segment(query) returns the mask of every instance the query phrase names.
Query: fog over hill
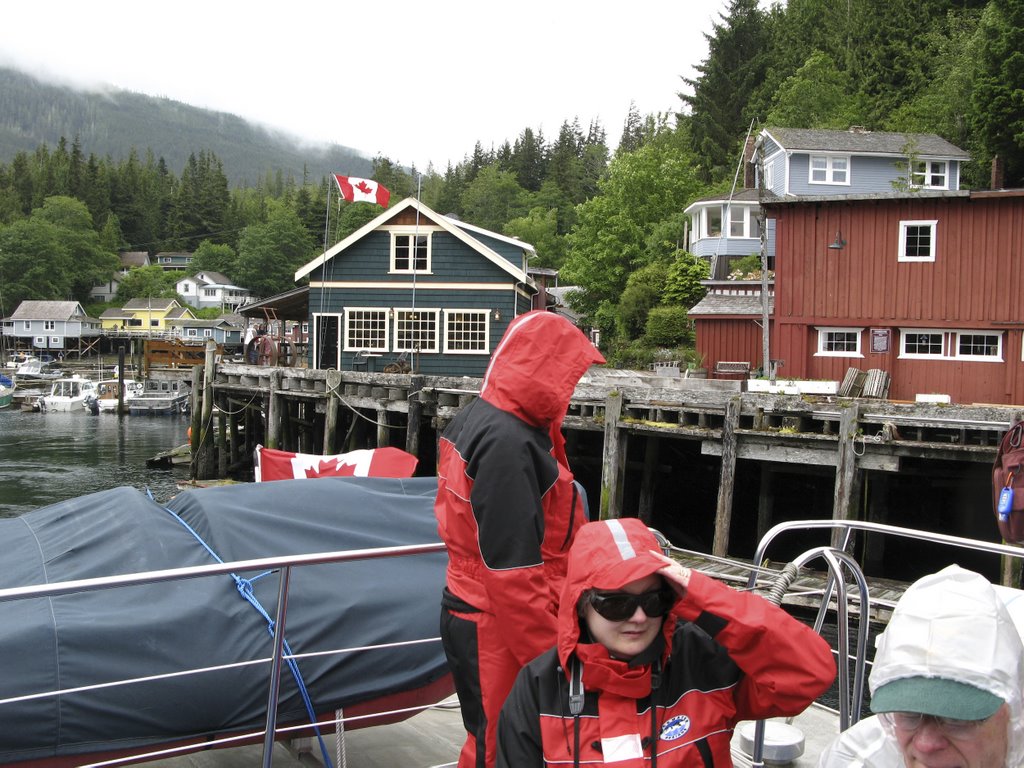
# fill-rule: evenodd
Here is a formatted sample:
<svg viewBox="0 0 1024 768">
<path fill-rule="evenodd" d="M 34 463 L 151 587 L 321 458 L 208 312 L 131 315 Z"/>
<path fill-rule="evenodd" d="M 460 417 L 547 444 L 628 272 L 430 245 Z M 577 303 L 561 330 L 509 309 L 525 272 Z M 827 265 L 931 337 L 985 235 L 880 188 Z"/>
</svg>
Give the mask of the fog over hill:
<svg viewBox="0 0 1024 768">
<path fill-rule="evenodd" d="M 122 90 L 89 91 L 44 81 L 11 67 L 0 67 L 0 164 L 9 164 L 18 152 L 33 153 L 43 142 L 52 150 L 63 136 L 70 147 L 76 136 L 84 156 L 126 158 L 133 147 L 141 159 L 151 150 L 154 156 L 163 158 L 171 171 L 180 175 L 190 154 L 205 150 L 213 152 L 221 161 L 230 184 L 251 187 L 271 173 L 302 182 L 304 170 L 313 183 L 333 172 L 364 176 L 371 174 L 372 159 L 355 149 L 335 144 L 314 146 L 300 139 L 227 113 L 201 109 L 180 102 Z"/>
</svg>

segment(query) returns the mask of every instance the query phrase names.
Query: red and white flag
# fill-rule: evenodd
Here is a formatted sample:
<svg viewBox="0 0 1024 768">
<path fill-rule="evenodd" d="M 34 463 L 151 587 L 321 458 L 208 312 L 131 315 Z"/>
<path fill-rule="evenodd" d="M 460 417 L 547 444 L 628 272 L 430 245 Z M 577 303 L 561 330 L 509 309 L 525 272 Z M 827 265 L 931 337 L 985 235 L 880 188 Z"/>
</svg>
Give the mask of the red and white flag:
<svg viewBox="0 0 1024 768">
<path fill-rule="evenodd" d="M 302 454 L 266 448 L 258 444 L 256 450 L 255 473 L 256 483 L 277 480 L 343 476 L 403 478 L 412 477 L 418 462 L 416 457 L 400 449 L 392 447 L 358 450 L 336 455 L 318 455 Z"/>
<path fill-rule="evenodd" d="M 387 208 L 390 197 L 389 190 L 375 181 L 367 179 L 334 174 L 340 193 L 345 200 L 351 202 L 366 202 L 375 203 Z"/>
</svg>

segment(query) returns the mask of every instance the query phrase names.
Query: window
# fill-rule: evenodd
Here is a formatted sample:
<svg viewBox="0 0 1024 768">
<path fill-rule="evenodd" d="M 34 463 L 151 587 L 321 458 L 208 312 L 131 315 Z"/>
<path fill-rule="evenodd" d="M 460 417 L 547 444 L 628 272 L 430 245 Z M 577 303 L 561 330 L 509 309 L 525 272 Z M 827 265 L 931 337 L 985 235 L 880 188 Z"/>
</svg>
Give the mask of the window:
<svg viewBox="0 0 1024 768">
<path fill-rule="evenodd" d="M 1001 343 L 1002 335 L 998 333 L 994 334 L 971 332 L 958 332 L 957 337 L 957 357 L 961 359 L 1002 360 Z"/>
<path fill-rule="evenodd" d="M 447 310 L 445 313 L 444 352 L 483 353 L 488 353 L 488 322 L 489 312 L 485 310 Z"/>
<path fill-rule="evenodd" d="M 927 160 L 912 163 L 911 184 L 917 187 L 940 189 L 948 189 L 948 165 L 947 161 Z"/>
<path fill-rule="evenodd" d="M 706 219 L 707 225 L 706 229 L 708 237 L 717 237 L 722 235 L 722 206 L 714 206 L 706 210 Z"/>
<path fill-rule="evenodd" d="M 392 232 L 391 251 L 391 272 L 430 272 L 431 256 L 431 238 L 429 233 L 413 233 Z"/>
<path fill-rule="evenodd" d="M 899 248 L 898 260 L 902 262 L 934 262 L 936 255 L 936 231 L 937 221 L 933 220 L 927 221 L 922 220 L 918 221 L 900 221 Z"/>
<path fill-rule="evenodd" d="M 729 207 L 729 236 L 737 238 L 760 238 L 757 209 L 750 206 L 733 203 Z"/>
<path fill-rule="evenodd" d="M 415 309 L 402 309 L 395 311 L 395 338 L 394 351 L 399 352 L 410 351 L 421 352 L 439 352 L 439 332 L 439 311 L 435 309 L 431 310 Z"/>
<path fill-rule="evenodd" d="M 345 324 L 344 347 L 345 351 L 358 351 L 363 350 L 381 352 L 388 351 L 388 309 L 345 309 Z"/>
<path fill-rule="evenodd" d="M 862 357 L 861 348 L 861 339 L 863 328 L 818 328 L 818 347 L 815 356 L 858 357 Z"/>
<path fill-rule="evenodd" d="M 956 330 L 952 331 L 934 330 L 906 329 L 901 331 L 901 357 L 929 359 L 952 359 L 991 362 L 1002 362 L 1002 334 L 975 330 Z"/>
<path fill-rule="evenodd" d="M 809 172 L 809 184 L 826 184 L 849 185 L 849 156 L 841 155 L 812 155 L 810 159 Z"/>
</svg>

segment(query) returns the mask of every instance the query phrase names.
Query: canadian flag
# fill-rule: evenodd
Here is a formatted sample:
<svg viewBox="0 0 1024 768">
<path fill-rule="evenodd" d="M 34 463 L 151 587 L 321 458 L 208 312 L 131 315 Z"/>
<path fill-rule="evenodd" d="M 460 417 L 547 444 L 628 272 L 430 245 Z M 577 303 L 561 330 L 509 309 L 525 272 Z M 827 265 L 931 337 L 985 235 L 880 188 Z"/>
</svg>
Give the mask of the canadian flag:
<svg viewBox="0 0 1024 768">
<path fill-rule="evenodd" d="M 388 189 L 372 180 L 334 174 L 340 193 L 345 200 L 351 202 L 366 202 L 375 203 L 387 208 L 390 197 L 390 193 Z"/>
<path fill-rule="evenodd" d="M 358 450 L 336 455 L 310 455 L 271 449 L 258 445 L 256 449 L 255 468 L 255 481 L 262 482 L 277 480 L 343 476 L 405 478 L 412 477 L 419 459 L 413 455 L 394 447 Z"/>
</svg>

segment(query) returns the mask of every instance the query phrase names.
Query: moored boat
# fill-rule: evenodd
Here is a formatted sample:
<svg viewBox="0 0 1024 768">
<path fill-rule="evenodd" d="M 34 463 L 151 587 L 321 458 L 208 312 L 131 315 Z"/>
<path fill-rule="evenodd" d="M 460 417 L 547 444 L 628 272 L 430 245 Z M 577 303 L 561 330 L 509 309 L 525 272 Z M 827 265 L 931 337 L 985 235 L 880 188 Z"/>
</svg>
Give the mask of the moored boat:
<svg viewBox="0 0 1024 768">
<path fill-rule="evenodd" d="M 57 379 L 51 382 L 50 392 L 42 397 L 39 404 L 42 411 L 74 411 L 82 409 L 87 399 L 96 393 L 96 382 L 76 374 L 68 378 Z"/>
<path fill-rule="evenodd" d="M 123 404 L 127 408 L 132 400 L 142 395 L 144 388 L 143 383 L 130 379 L 120 379 L 115 378 L 98 381 L 96 387 L 96 392 L 83 403 L 85 408 L 97 412 L 116 412 L 119 400 L 119 394 L 123 391 L 123 395 L 120 395 Z"/>
<path fill-rule="evenodd" d="M 15 385 L 14 381 L 8 376 L 0 374 L 0 409 L 9 407 L 13 400 Z"/>
</svg>

